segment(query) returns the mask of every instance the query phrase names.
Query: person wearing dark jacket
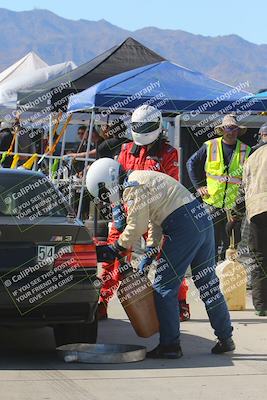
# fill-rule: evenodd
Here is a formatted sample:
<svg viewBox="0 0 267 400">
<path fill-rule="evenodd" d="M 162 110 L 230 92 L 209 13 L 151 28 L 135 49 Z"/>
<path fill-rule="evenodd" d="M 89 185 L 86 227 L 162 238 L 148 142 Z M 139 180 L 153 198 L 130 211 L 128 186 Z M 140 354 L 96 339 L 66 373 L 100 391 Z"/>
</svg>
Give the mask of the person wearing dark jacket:
<svg viewBox="0 0 267 400">
<path fill-rule="evenodd" d="M 265 123 L 260 127 L 259 132 L 259 140 L 257 144 L 258 145 L 253 146 L 250 154 L 251 154 L 259 148 L 267 143 L 267 123 Z"/>
<path fill-rule="evenodd" d="M 99 145 L 97 149 L 97 153 L 98 157 L 96 158 L 102 158 L 106 157 L 110 158 L 114 158 L 119 155 L 122 145 L 129 142 L 127 138 L 127 128 L 123 120 L 119 118 L 117 118 L 110 123 L 107 127 L 105 134 L 105 140 L 101 143 Z"/>
<path fill-rule="evenodd" d="M 75 153 L 69 153 L 65 155 L 65 159 L 70 157 L 74 159 L 73 170 L 74 168 L 75 173 L 79 174 L 83 172 L 84 168 L 84 161 L 80 161 L 74 160 L 77 158 L 85 158 L 86 156 L 90 157 L 95 158 L 96 154 L 96 149 L 97 145 L 103 141 L 103 140 L 98 133 L 95 128 L 93 128 L 92 137 L 92 144 L 94 147 L 94 149 L 90 149 L 88 156 L 86 150 L 87 150 L 88 134 L 87 126 L 83 125 L 78 128 L 77 134 L 79 138 L 80 142 L 77 148 Z"/>
<path fill-rule="evenodd" d="M 251 255 L 254 261 L 254 267 L 251 272 L 252 286 L 252 295 L 253 303 L 257 315 L 262 316 L 267 316 L 267 253 L 266 249 L 267 231 L 267 182 L 266 178 L 267 156 L 267 124 L 263 124 L 259 130 L 260 140 L 258 144 L 252 148 L 252 153 L 244 167 L 242 187 L 241 185 L 236 202 L 231 212 L 231 221 L 227 222 L 226 233 L 230 236 L 235 225 L 241 221 L 246 214 L 249 221 L 249 246 L 251 251 Z"/>
<path fill-rule="evenodd" d="M 12 131 L 11 130 L 12 126 L 10 123 L 2 121 L 0 127 L 0 151 L 4 152 L 8 150 L 10 147 L 13 137 Z M 7 156 L 3 161 L 1 164 L 3 168 L 8 168 L 11 166 L 12 162 L 13 156 Z M 1 159 L 2 155 L 0 158 Z"/>
<path fill-rule="evenodd" d="M 98 132 L 95 128 L 93 130 L 92 141 L 94 145 L 94 149 L 91 149 L 87 155 L 86 151 L 87 147 L 88 134 L 87 130 L 85 126 L 79 128 L 78 133 L 81 138 L 81 143 L 78 148 L 76 153 L 70 153 L 65 156 L 75 158 L 79 157 L 82 158 L 88 157 L 93 158 L 101 158 L 105 157 L 112 158 L 116 157 L 120 152 L 121 147 L 123 143 L 127 143 L 129 141 L 126 136 L 126 132 L 127 128 L 125 124 L 122 119 L 118 118 L 110 123 L 102 133 Z M 83 170 L 84 162 L 80 161 Z M 79 132 L 84 132 L 82 137 Z"/>
<path fill-rule="evenodd" d="M 240 222 L 245 215 L 246 208 L 245 207 L 245 192 L 243 183 L 242 183 L 239 188 L 238 196 L 234 205 L 230 212 L 231 218 L 231 220 L 227 223 L 226 230 L 227 235 L 230 236 L 231 232 L 234 227 L 236 221 L 239 220 Z M 259 140 L 257 144 L 251 148 L 251 151 L 249 155 L 250 156 L 257 150 L 263 146 L 267 144 L 267 123 L 265 123 L 260 127 L 259 132 Z"/>
</svg>

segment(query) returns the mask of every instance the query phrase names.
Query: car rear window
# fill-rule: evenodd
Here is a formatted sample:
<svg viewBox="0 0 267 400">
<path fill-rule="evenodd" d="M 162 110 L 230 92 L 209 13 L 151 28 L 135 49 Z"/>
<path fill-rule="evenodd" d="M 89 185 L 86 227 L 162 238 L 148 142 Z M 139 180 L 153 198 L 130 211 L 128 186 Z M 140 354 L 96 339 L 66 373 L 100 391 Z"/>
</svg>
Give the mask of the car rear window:
<svg viewBox="0 0 267 400">
<path fill-rule="evenodd" d="M 67 216 L 68 212 L 68 206 L 64 197 L 48 180 L 46 177 L 32 175 L 28 176 L 20 174 L 16 175 L 10 174 L 5 175 L 1 173 L 0 182 L 0 214 L 6 216 L 16 216 L 18 219 L 27 217 L 32 219 L 33 217 L 60 216 Z"/>
</svg>

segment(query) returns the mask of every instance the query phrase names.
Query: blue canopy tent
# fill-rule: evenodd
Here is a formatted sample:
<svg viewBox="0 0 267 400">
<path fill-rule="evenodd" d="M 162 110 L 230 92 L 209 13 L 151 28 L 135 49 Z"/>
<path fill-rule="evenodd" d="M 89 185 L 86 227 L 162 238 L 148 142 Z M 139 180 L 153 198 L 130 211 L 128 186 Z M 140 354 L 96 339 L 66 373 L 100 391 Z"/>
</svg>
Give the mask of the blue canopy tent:
<svg viewBox="0 0 267 400">
<path fill-rule="evenodd" d="M 199 72 L 193 71 L 168 61 L 164 61 L 131 70 L 106 79 L 100 82 L 78 94 L 72 96 L 69 101 L 68 110 L 70 112 L 83 111 L 95 109 L 108 109 L 112 112 L 127 110 L 132 109 L 146 102 L 157 107 L 162 110 L 168 112 L 187 112 L 196 110 L 197 113 L 211 112 L 222 110 L 227 106 L 227 112 L 240 110 L 240 104 L 244 105 L 251 96 L 251 93 L 245 91 L 245 84 L 234 87 L 211 78 Z M 266 109 L 267 102 L 256 102 L 249 106 L 249 110 L 262 111 Z"/>
<path fill-rule="evenodd" d="M 222 113 L 228 113 L 232 111 L 242 112 L 253 111 L 257 112 L 267 110 L 267 101 L 254 99 L 251 93 L 247 92 L 245 84 L 239 84 L 236 88 L 211 78 L 199 72 L 188 69 L 168 61 L 162 61 L 125 72 L 106 79 L 79 93 L 70 97 L 67 112 L 92 111 L 89 138 L 90 142 L 93 123 L 96 113 L 100 113 L 105 116 L 127 112 L 145 103 L 155 106 L 165 113 L 177 114 L 184 113 L 190 118 L 204 113 L 214 113 L 218 111 Z M 178 134 L 177 146 L 180 151 L 179 163 L 181 168 L 181 176 L 187 176 L 183 172 L 183 165 L 188 157 L 195 149 L 191 146 L 196 144 L 200 146 L 207 138 L 204 134 L 200 136 Z M 181 141 L 182 137 L 191 143 Z M 186 149 L 187 154 L 183 153 L 182 149 Z"/>
<path fill-rule="evenodd" d="M 247 110 L 262 112 L 266 112 L 267 110 L 267 91 L 262 91 L 264 92 L 261 92 L 251 96 L 247 99 L 247 103 L 249 104 L 249 107 L 246 107 L 246 111 Z"/>
<path fill-rule="evenodd" d="M 253 97 L 253 98 L 261 100 L 262 99 L 267 99 L 267 91 L 262 91 L 264 92 L 261 92 L 257 94 L 254 96 Z"/>
</svg>

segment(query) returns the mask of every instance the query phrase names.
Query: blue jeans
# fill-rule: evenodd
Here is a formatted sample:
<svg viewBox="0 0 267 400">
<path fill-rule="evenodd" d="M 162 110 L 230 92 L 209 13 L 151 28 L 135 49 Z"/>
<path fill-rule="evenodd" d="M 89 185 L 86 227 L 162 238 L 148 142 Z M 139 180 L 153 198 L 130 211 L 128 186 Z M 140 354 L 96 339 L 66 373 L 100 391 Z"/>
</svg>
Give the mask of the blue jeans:
<svg viewBox="0 0 267 400">
<path fill-rule="evenodd" d="M 205 305 L 210 322 L 216 336 L 220 339 L 226 339 L 232 336 L 232 329 L 229 312 L 224 298 L 219 287 L 219 281 L 215 272 L 215 250 L 213 225 L 208 214 L 198 201 L 194 201 L 177 209 L 164 220 L 162 224 L 164 239 L 161 255 L 157 263 L 157 269 L 154 283 L 156 307 L 160 324 L 160 344 L 165 345 L 173 344 L 179 342 L 180 331 L 179 308 L 177 293 L 186 271 L 189 265 L 191 265 L 193 281 L 199 292 L 201 298 Z"/>
</svg>

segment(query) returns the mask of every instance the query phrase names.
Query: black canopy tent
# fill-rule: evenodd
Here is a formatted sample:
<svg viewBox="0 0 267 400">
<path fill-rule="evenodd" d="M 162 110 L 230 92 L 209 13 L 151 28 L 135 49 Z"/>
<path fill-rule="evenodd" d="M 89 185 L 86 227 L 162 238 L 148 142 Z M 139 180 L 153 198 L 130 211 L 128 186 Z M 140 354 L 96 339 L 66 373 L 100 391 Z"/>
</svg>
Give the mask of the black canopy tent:
<svg viewBox="0 0 267 400">
<path fill-rule="evenodd" d="M 111 48 L 93 59 L 56 79 L 47 82 L 43 85 L 37 87 L 30 91 L 18 92 L 18 108 L 23 111 L 37 111 L 46 109 L 47 113 L 60 110 L 65 111 L 68 104 L 68 99 L 70 95 L 84 90 L 104 79 L 129 70 L 164 60 L 164 58 L 140 43 L 133 38 L 129 37 L 120 44 Z"/>
</svg>

